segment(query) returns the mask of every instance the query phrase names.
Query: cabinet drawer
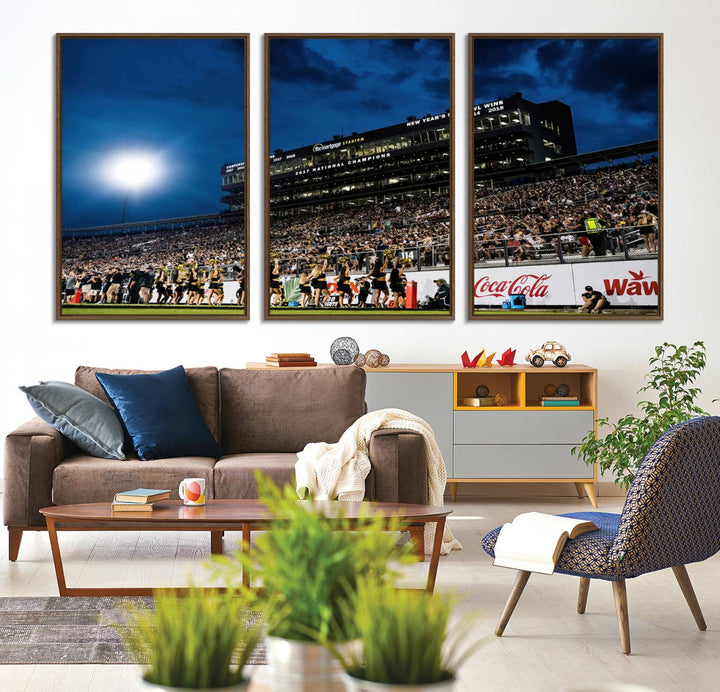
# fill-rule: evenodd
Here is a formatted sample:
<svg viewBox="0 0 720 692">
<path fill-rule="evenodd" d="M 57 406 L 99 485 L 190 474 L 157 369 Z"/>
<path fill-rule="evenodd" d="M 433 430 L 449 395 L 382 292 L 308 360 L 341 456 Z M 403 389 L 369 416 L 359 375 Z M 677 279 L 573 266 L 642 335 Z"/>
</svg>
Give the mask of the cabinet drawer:
<svg viewBox="0 0 720 692">
<path fill-rule="evenodd" d="M 506 478 L 593 479 L 593 467 L 588 465 L 572 456 L 571 450 L 574 445 L 454 445 L 454 478 Z"/>
<path fill-rule="evenodd" d="M 593 427 L 594 411 L 554 411 L 454 411 L 454 444 L 460 444 L 578 444 Z"/>
</svg>

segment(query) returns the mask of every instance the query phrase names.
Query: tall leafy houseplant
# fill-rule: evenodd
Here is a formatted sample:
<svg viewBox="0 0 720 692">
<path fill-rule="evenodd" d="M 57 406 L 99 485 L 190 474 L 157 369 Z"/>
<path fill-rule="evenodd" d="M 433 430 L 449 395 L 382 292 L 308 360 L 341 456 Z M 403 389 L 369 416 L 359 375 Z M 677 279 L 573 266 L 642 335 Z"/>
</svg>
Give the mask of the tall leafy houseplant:
<svg viewBox="0 0 720 692">
<path fill-rule="evenodd" d="M 243 677 L 243 668 L 259 641 L 262 624 L 259 619 L 252 626 L 246 627 L 248 602 L 232 589 L 223 592 L 192 587 L 185 596 L 179 596 L 171 591 L 156 591 L 154 610 L 139 606 L 129 606 L 125 622 L 118 628 L 126 646 L 136 662 L 148 665 L 143 679 L 152 686 L 164 688 L 212 689 L 221 688 L 245 689 L 248 683 Z"/>
<path fill-rule="evenodd" d="M 608 417 L 597 420 L 599 428 L 610 427 L 609 432 L 599 438 L 593 431 L 585 437 L 581 445 L 572 449 L 573 453 L 588 464 L 597 462 L 601 471 L 610 471 L 617 482 L 625 489 L 629 488 L 640 463 L 655 441 L 668 429 L 674 425 L 697 416 L 710 414 L 695 403 L 701 391 L 695 384 L 706 364 L 706 350 L 703 342 L 697 341 L 691 346 L 666 343 L 655 347 L 654 355 L 649 360 L 650 371 L 645 377 L 647 383 L 637 393 L 653 392 L 653 399 L 645 399 L 637 403 L 642 415 L 627 415 L 610 425 Z"/>
</svg>

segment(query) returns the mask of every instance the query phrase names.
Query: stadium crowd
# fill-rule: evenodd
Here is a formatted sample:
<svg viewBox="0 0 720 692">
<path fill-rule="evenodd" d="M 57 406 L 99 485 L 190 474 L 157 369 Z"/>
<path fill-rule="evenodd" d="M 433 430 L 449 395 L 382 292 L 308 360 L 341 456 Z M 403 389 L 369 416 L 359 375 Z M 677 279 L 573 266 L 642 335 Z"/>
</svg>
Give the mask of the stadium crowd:
<svg viewBox="0 0 720 692">
<path fill-rule="evenodd" d="M 192 226 L 182 229 L 149 231 L 62 238 L 62 300 L 66 302 L 95 303 L 146 303 L 221 304 L 224 299 L 222 287 L 224 281 L 234 279 L 240 284 L 234 303 L 244 305 L 244 234 L 242 224 Z"/>
<path fill-rule="evenodd" d="M 393 256 L 411 259 L 410 266 L 450 265 L 450 239 L 449 200 L 446 195 L 420 197 L 401 203 L 367 203 L 342 212 L 331 209 L 274 217 L 270 230 L 270 244 L 271 256 L 279 261 L 281 275 L 296 275 L 327 259 L 328 269 L 338 270 L 339 258 L 347 257 L 350 272 L 368 272 L 387 250 L 392 250 Z"/>
<path fill-rule="evenodd" d="M 657 160 L 631 165 L 608 166 L 585 173 L 570 175 L 509 188 L 477 191 L 474 202 L 475 222 L 475 261 L 504 258 L 506 246 L 513 261 L 537 259 L 543 251 L 555 254 L 580 254 L 584 257 L 605 255 L 623 249 L 623 239 L 634 242 L 648 253 L 657 253 L 658 197 L 658 169 Z"/>
</svg>

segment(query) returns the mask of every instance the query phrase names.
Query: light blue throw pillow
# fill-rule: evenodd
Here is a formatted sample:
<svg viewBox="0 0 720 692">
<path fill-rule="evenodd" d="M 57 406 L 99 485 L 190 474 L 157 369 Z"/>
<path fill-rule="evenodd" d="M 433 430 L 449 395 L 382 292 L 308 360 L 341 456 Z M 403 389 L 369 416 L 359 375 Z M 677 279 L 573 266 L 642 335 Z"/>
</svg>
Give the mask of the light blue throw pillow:
<svg viewBox="0 0 720 692">
<path fill-rule="evenodd" d="M 50 381 L 27 387 L 19 387 L 26 395 L 31 406 L 38 416 L 76 444 L 82 450 L 93 456 L 109 459 L 125 460 L 123 451 L 124 433 L 121 422 L 112 407 L 79 387 L 65 382 Z"/>
</svg>

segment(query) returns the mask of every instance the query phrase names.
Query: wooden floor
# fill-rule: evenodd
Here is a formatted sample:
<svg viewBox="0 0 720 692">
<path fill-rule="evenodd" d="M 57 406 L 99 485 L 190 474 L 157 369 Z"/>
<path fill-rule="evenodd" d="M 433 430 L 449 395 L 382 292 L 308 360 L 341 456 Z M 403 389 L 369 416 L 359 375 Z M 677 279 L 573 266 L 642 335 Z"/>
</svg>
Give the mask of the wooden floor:
<svg viewBox="0 0 720 692">
<path fill-rule="evenodd" d="M 591 509 L 587 500 L 542 497 L 521 500 L 458 500 L 449 524 L 465 548 L 441 559 L 437 589 L 455 591 L 459 600 L 458 612 L 472 611 L 480 614 L 479 630 L 487 642 L 461 670 L 456 692 L 504 691 L 557 692 L 603 689 L 592 685 L 630 683 L 658 691 L 679 692 L 717 691 L 720 687 L 720 555 L 688 569 L 708 625 L 707 632 L 699 632 L 670 569 L 627 582 L 632 651 L 630 657 L 621 654 L 611 586 L 607 582 L 592 581 L 585 615 L 576 614 L 578 579 L 562 575 L 533 575 L 502 638 L 493 637 L 493 631 L 514 580 L 515 571 L 494 567 L 479 545 L 487 530 L 513 518 L 519 512 L 533 510 L 556 513 Z M 210 550 L 208 534 L 136 533 L 77 533 L 60 534 L 60 544 L 64 555 L 68 585 L 183 585 L 189 573 L 198 581 L 205 581 L 200 561 Z M 10 692 L 52 690 L 113 692 L 140 690 L 139 667 L 104 665 L 26 665 L 0 667 L 0 690 Z M 0 531 L 0 596 L 32 596 L 58 595 L 46 533 L 25 533 L 17 563 L 7 562 L 7 530 Z M 410 567 L 405 582 L 422 586 L 427 563 Z M 622 498 L 600 498 L 600 510 L 620 512 Z M 257 667 L 255 681 L 263 682 L 266 669 Z"/>
</svg>

